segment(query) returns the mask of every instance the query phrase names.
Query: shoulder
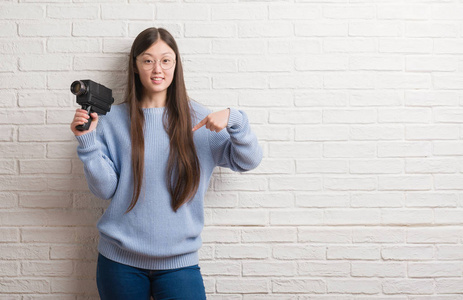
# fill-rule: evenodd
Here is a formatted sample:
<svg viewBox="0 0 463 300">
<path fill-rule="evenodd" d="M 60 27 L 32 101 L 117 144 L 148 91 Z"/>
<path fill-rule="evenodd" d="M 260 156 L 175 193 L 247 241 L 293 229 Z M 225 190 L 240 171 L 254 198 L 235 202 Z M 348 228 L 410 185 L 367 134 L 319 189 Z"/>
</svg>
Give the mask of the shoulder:
<svg viewBox="0 0 463 300">
<path fill-rule="evenodd" d="M 200 121 L 205 118 L 205 117 L 211 113 L 211 110 L 199 103 L 195 100 L 191 98 L 190 97 L 189 102 L 192 115 L 192 119 L 199 122 Z"/>
</svg>

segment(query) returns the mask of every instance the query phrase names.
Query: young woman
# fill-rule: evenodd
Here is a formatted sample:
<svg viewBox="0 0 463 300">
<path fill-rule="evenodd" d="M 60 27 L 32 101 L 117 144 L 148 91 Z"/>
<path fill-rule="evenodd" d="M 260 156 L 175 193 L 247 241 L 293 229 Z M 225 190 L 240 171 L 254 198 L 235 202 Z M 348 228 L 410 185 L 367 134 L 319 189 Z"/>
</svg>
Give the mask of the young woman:
<svg viewBox="0 0 463 300">
<path fill-rule="evenodd" d="M 89 118 L 85 110 L 77 109 L 71 127 L 78 141 L 77 152 L 84 165 L 85 174 L 90 190 L 98 197 L 112 200 L 97 225 L 100 235 L 98 249 L 97 284 L 101 299 L 148 300 L 151 296 L 155 299 L 205 299 L 205 292 L 198 262 L 198 250 L 201 246 L 200 234 L 204 224 L 203 199 L 215 166 L 227 167 L 235 171 L 243 172 L 255 168 L 261 161 L 262 151 L 244 112 L 231 108 L 212 113 L 201 105 L 189 99 L 185 88 L 182 65 L 177 45 L 173 37 L 165 29 L 149 28 L 139 34 L 134 41 L 131 49 L 128 70 L 128 83 L 125 102 L 112 107 L 110 112 L 100 117 L 95 113 L 90 114 L 93 120 L 89 129 L 83 132 L 76 130 L 75 126 L 84 124 Z"/>
</svg>

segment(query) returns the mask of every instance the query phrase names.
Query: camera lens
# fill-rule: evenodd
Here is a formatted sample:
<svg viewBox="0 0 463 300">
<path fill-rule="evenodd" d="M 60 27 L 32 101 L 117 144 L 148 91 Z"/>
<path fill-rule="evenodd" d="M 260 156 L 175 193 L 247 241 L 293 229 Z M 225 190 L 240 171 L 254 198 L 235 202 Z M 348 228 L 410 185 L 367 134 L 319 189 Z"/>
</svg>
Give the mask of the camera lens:
<svg viewBox="0 0 463 300">
<path fill-rule="evenodd" d="M 85 85 L 82 81 L 78 80 L 75 80 L 71 85 L 70 89 L 73 94 L 77 96 L 79 96 L 85 94 L 87 91 L 87 89 Z"/>
</svg>

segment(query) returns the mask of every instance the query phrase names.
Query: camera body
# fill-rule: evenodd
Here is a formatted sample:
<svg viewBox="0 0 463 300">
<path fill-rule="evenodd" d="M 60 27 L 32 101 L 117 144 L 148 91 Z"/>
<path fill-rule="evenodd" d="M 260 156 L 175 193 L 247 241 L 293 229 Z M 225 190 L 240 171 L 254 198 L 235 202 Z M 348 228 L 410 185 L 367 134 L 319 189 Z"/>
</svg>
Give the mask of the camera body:
<svg viewBox="0 0 463 300">
<path fill-rule="evenodd" d="M 77 80 L 72 83 L 70 88 L 72 93 L 76 96 L 76 102 L 81 105 L 83 109 L 87 110 L 88 114 L 95 112 L 101 115 L 105 115 L 108 111 L 109 112 L 114 99 L 112 96 L 112 90 L 106 87 L 91 80 Z M 76 128 L 81 131 L 85 131 L 90 127 L 91 119 L 89 119 L 88 122 L 83 125 L 78 125 Z"/>
</svg>

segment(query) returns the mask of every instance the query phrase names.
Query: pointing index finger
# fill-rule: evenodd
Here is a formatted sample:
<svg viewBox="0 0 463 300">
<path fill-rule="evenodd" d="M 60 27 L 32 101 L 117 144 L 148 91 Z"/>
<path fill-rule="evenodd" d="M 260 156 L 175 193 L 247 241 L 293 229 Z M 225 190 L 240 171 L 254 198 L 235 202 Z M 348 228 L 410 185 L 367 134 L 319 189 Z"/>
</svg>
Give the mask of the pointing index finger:
<svg viewBox="0 0 463 300">
<path fill-rule="evenodd" d="M 200 128 L 206 124 L 206 118 L 204 118 L 204 119 L 195 126 L 194 126 L 192 130 L 193 132 Z"/>
</svg>

